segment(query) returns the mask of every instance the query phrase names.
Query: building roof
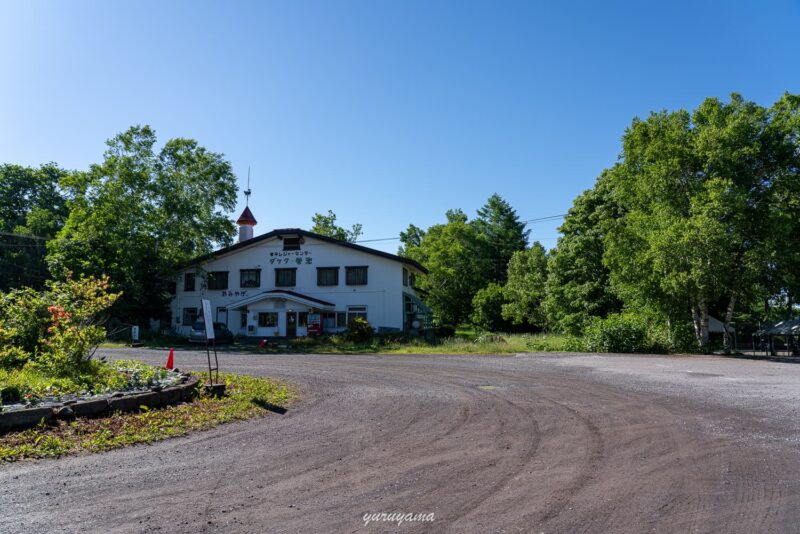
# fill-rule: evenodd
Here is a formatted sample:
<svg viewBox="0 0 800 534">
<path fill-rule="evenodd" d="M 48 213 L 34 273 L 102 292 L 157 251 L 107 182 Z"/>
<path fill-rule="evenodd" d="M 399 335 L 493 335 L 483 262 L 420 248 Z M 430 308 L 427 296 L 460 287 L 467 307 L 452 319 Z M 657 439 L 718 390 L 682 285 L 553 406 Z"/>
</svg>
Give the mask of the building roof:
<svg viewBox="0 0 800 534">
<path fill-rule="evenodd" d="M 227 306 L 227 309 L 234 310 L 255 302 L 268 299 L 284 299 L 289 300 L 303 304 L 311 305 L 312 307 L 333 309 L 335 304 L 299 293 L 294 291 L 277 289 L 261 292 Z"/>
<path fill-rule="evenodd" d="M 800 317 L 794 318 L 780 322 L 756 332 L 756 335 L 770 335 L 783 336 L 787 335 L 794 336 L 800 335 Z"/>
<path fill-rule="evenodd" d="M 269 232 L 218 250 L 196 258 L 181 267 L 184 268 L 204 262 L 249 246 L 275 237 L 290 236 L 296 236 L 307 237 L 334 244 L 369 254 L 406 264 L 425 274 L 429 273 L 423 266 L 414 260 L 393 254 L 366 247 L 353 243 L 343 241 L 330 237 L 297 228 L 286 228 L 273 230 Z M 250 212 L 246 207 L 245 212 Z"/>
<path fill-rule="evenodd" d="M 247 225 L 254 226 L 258 223 L 248 206 L 246 206 L 244 210 L 236 222 L 237 225 Z"/>
</svg>

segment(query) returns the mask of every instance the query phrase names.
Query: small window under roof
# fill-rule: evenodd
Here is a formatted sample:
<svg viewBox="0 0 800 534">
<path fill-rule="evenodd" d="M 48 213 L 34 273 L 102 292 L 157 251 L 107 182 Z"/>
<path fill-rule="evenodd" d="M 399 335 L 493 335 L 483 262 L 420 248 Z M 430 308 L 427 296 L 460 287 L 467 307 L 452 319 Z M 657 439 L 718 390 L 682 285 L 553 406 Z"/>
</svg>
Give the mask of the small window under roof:
<svg viewBox="0 0 800 534">
<path fill-rule="evenodd" d="M 283 251 L 291 251 L 300 250 L 301 238 L 299 237 L 283 237 Z"/>
</svg>

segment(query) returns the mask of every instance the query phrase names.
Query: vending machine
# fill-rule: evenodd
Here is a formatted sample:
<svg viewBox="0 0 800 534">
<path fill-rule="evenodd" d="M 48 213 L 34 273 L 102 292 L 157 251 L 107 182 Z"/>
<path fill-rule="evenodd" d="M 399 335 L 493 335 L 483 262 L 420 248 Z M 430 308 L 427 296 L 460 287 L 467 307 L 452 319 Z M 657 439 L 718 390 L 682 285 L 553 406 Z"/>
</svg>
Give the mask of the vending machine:
<svg viewBox="0 0 800 534">
<path fill-rule="evenodd" d="M 322 317 L 320 313 L 309 313 L 307 321 L 307 336 L 319 336 L 323 334 L 322 321 Z"/>
</svg>

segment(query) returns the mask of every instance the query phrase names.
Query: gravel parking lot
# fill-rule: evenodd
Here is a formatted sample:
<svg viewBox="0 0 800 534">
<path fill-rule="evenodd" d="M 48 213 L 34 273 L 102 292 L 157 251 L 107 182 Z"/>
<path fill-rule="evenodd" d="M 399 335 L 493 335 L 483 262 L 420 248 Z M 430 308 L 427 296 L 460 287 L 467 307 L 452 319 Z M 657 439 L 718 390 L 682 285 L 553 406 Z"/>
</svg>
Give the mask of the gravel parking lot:
<svg viewBox="0 0 800 534">
<path fill-rule="evenodd" d="M 287 379 L 301 386 L 302 400 L 287 412 L 158 443 L 86 456 L 0 466 L 0 532 L 305 532 L 409 531 L 430 532 L 796 532 L 800 523 L 800 365 L 717 357 L 525 354 L 513 356 L 258 355 L 231 352 L 220 355 L 222 370 Z M 435 514 L 433 522 L 364 522 L 364 514 L 383 513 Z M 166 352 L 143 349 L 104 350 L 104 354 L 164 364 Z M 206 360 L 204 351 L 175 351 L 178 367 L 201 369 Z"/>
</svg>

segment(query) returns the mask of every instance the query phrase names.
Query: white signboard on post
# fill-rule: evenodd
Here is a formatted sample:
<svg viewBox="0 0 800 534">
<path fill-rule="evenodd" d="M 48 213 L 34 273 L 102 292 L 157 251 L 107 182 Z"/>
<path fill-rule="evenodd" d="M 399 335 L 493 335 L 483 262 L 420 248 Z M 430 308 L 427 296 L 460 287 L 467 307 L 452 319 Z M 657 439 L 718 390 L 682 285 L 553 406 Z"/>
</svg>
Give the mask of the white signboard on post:
<svg viewBox="0 0 800 534">
<path fill-rule="evenodd" d="M 210 340 L 214 339 L 213 317 L 212 317 L 210 301 L 205 299 L 201 299 L 205 329 L 206 340 Z"/>
</svg>

